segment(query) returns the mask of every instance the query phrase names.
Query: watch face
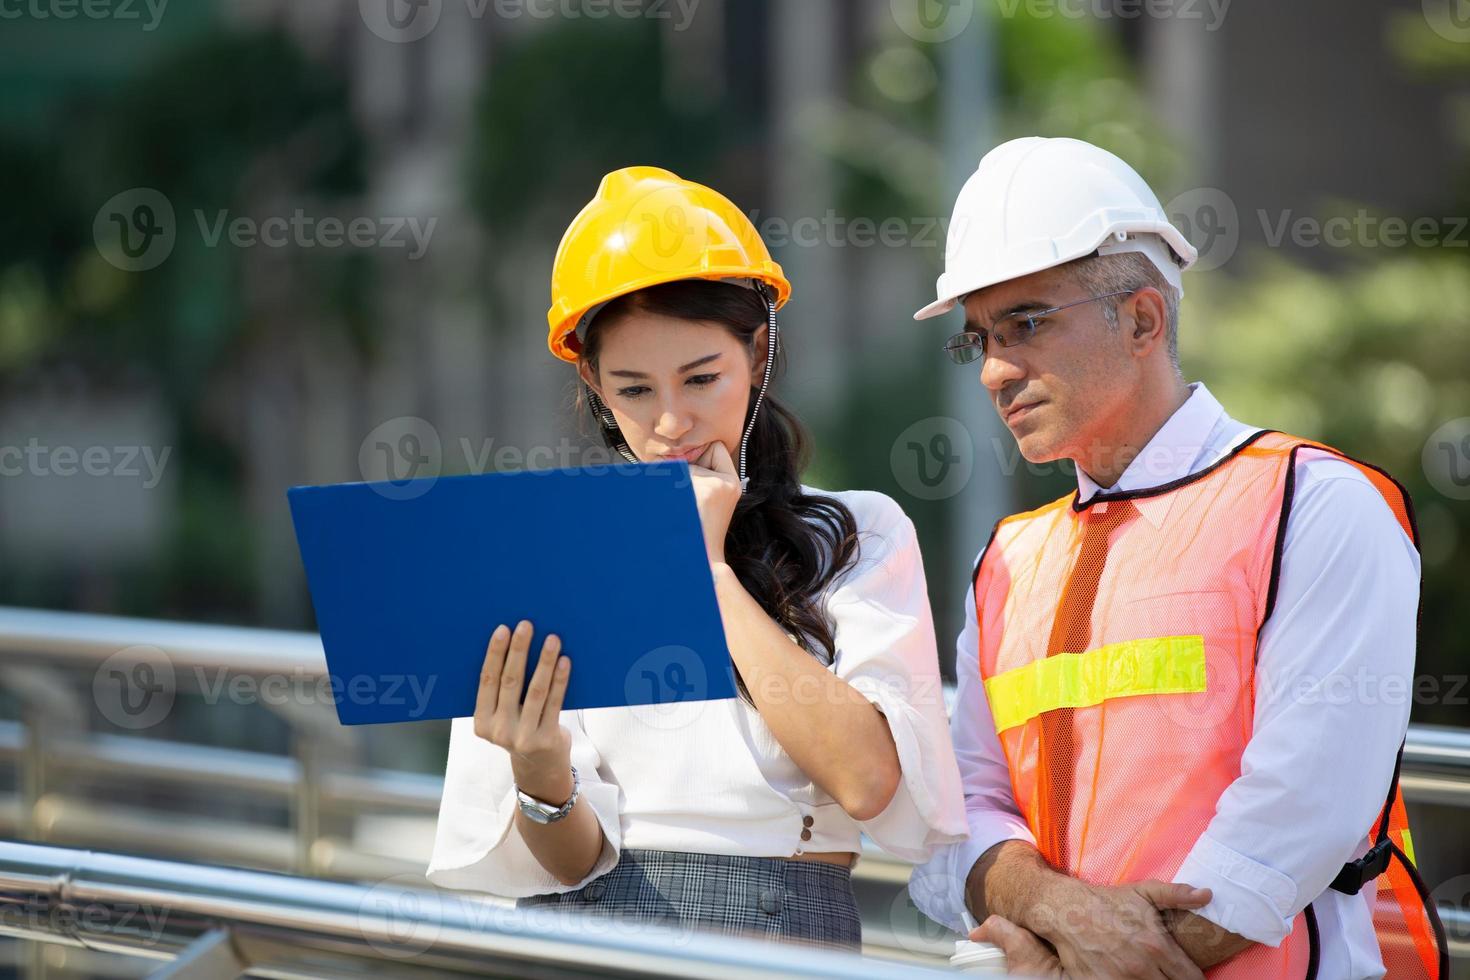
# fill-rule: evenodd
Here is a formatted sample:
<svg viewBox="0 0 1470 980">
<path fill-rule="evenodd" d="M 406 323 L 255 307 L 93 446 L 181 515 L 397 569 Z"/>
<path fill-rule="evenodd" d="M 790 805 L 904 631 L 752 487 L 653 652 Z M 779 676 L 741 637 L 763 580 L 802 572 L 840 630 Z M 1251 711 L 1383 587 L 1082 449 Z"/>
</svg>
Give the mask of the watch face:
<svg viewBox="0 0 1470 980">
<path fill-rule="evenodd" d="M 521 811 L 531 820 L 539 824 L 546 824 L 550 822 L 548 814 L 539 808 L 522 803 L 520 806 Z"/>
</svg>

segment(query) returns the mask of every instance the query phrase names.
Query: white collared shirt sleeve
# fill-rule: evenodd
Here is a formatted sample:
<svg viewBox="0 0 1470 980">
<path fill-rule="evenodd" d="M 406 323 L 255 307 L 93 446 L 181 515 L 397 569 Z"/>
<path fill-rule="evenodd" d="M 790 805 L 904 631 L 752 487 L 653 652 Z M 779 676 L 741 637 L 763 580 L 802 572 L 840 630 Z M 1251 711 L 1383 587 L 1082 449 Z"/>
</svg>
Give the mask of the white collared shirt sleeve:
<svg viewBox="0 0 1470 980">
<path fill-rule="evenodd" d="M 576 806 L 591 806 L 606 840 L 597 862 L 583 881 L 575 885 L 565 885 L 541 866 L 520 834 L 514 818 L 518 807 L 510 760 L 506 750 L 475 734 L 472 717 L 453 718 L 442 798 L 433 850 L 425 877 L 436 886 L 514 897 L 569 892 L 615 867 L 621 850 L 620 789 L 599 778 L 600 755 L 581 727 L 579 713 L 567 712 L 560 723 L 572 733 L 571 764 L 577 768 L 581 792 Z"/>
<path fill-rule="evenodd" d="M 966 619 L 956 645 L 957 690 L 950 728 L 958 762 L 969 835 L 967 840 L 940 848 L 928 862 L 914 869 L 909 884 L 910 895 L 918 909 L 931 919 L 963 935 L 977 925 L 965 902 L 965 885 L 972 867 L 988 849 L 1008 839 L 1022 840 L 1035 846 L 1035 838 L 1015 803 L 1008 766 L 979 673 L 979 635 L 972 589 L 965 599 Z"/>
<path fill-rule="evenodd" d="M 1276 947 L 1289 933 L 1294 917 L 1325 890 L 1346 861 L 1363 854 L 1365 836 L 1381 810 L 1411 708 L 1419 584 L 1419 556 L 1380 494 L 1350 465 L 1317 451 L 1299 452 L 1296 497 L 1288 521 L 1275 608 L 1260 637 L 1253 733 L 1243 756 L 1241 775 L 1226 789 L 1208 826 L 1173 880 L 1213 890 L 1213 900 L 1198 913 L 1230 932 Z"/>
<path fill-rule="evenodd" d="M 947 723 L 935 636 L 921 554 L 912 522 L 892 500 L 875 493 L 866 495 L 879 504 L 873 529 L 859 538 L 860 558 L 830 592 L 827 607 L 836 623 L 834 672 L 883 713 L 897 750 L 902 778 L 892 800 L 880 814 L 858 824 L 867 836 L 887 852 L 910 861 L 923 861 L 940 845 L 963 839 L 965 824 L 959 778 Z"/>
</svg>

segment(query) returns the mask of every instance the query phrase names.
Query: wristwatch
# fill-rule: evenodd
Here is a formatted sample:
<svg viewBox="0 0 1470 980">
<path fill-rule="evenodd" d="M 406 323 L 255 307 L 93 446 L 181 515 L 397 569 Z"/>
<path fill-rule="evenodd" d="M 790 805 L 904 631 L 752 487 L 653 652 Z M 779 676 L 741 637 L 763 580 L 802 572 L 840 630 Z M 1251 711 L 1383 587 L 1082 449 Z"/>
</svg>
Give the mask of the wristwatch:
<svg viewBox="0 0 1470 980">
<path fill-rule="evenodd" d="M 516 787 L 516 795 L 520 811 L 533 822 L 544 825 L 559 821 L 567 816 L 578 799 L 580 787 L 580 781 L 576 768 L 572 766 L 573 787 L 570 797 L 559 807 L 547 803 L 527 794 Z"/>
</svg>

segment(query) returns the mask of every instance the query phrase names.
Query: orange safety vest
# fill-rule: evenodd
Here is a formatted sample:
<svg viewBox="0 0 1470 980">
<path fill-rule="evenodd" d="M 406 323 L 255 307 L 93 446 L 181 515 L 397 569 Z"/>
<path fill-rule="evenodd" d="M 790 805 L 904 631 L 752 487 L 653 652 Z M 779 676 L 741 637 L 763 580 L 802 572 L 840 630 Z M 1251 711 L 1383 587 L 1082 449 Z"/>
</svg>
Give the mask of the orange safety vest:
<svg viewBox="0 0 1470 980">
<path fill-rule="evenodd" d="M 974 591 L 979 629 L 979 669 L 1011 774 L 1014 798 L 1051 865 L 1096 885 L 1172 879 L 1209 822 L 1226 787 L 1241 774 L 1241 758 L 1252 734 L 1258 638 L 1274 603 L 1286 523 L 1292 503 L 1296 452 L 1304 446 L 1327 450 L 1355 466 L 1378 489 L 1417 548 L 1418 540 L 1408 493 L 1387 474 L 1318 443 L 1270 431 L 1255 434 L 1226 458 L 1195 474 L 1149 490 L 1096 495 L 1084 505 L 1074 495 L 998 522 L 975 573 Z M 1447 946 L 1437 912 L 1416 869 L 1396 768 L 1381 816 L 1364 832 L 1369 854 L 1346 866 L 1331 887 L 1351 894 L 1366 886 L 1382 954 L 1390 979 L 1447 977 Z M 1258 944 L 1208 972 L 1210 978 L 1315 977 L 1318 959 L 1316 919 L 1309 904 L 1279 948 Z"/>
</svg>

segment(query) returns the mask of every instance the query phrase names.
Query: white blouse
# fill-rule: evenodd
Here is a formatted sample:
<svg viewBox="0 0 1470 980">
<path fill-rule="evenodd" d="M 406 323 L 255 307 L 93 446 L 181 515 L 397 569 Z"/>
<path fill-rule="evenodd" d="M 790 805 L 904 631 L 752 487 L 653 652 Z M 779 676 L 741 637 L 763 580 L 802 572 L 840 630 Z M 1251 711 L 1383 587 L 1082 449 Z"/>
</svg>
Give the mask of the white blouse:
<svg viewBox="0 0 1470 980">
<path fill-rule="evenodd" d="M 566 886 L 542 868 L 518 832 L 514 818 L 517 806 L 508 753 L 474 733 L 472 718 L 454 718 L 435 842 L 426 877 L 436 885 L 512 897 L 568 892 L 612 869 L 624 847 L 751 856 L 788 857 L 806 852 L 860 852 L 860 831 L 888 852 L 911 861 L 925 861 L 937 846 L 965 839 L 967 824 L 957 765 L 949 733 L 924 573 L 913 525 L 893 499 L 874 491 L 826 491 L 804 486 L 805 492 L 836 497 L 853 512 L 859 533 L 859 560 L 828 587 L 824 600 L 836 626 L 834 671 L 885 715 L 898 751 L 903 779 L 885 811 L 868 821 L 856 821 L 794 764 L 757 711 L 741 699 L 566 711 L 561 722 L 572 734 L 571 761 L 582 780 L 578 806 L 591 806 L 607 840 L 601 855 L 584 881 Z"/>
</svg>

